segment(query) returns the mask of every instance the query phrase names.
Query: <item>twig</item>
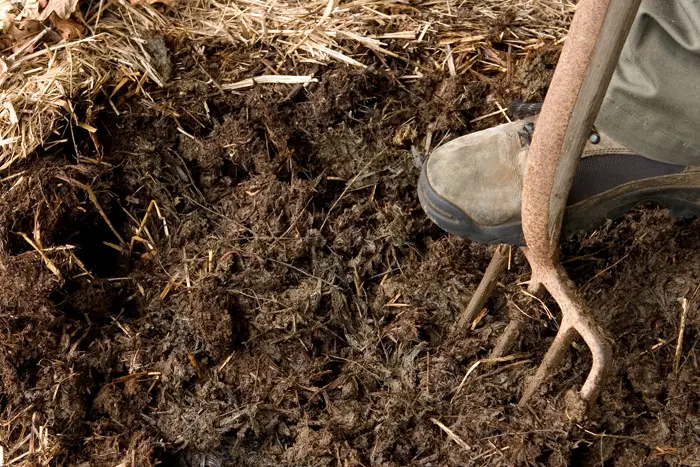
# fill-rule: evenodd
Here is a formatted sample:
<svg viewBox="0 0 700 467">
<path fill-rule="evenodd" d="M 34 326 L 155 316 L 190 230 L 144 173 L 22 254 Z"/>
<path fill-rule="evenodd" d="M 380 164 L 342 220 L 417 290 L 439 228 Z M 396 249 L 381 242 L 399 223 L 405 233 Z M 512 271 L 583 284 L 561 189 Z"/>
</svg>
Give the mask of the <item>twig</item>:
<svg viewBox="0 0 700 467">
<path fill-rule="evenodd" d="M 487 364 L 494 363 L 498 363 L 511 361 L 521 357 L 522 355 L 513 354 L 511 355 L 500 357 L 489 358 L 478 360 L 471 365 L 466 372 L 458 387 L 454 389 L 455 393 L 450 403 L 452 403 L 457 396 L 464 385 L 467 379 L 472 372 L 483 363 Z"/>
<path fill-rule="evenodd" d="M 319 229 L 319 231 L 323 231 L 323 229 L 329 218 L 332 211 L 348 191 L 354 183 L 378 156 L 382 154 L 382 152 L 380 152 L 363 166 L 359 172 L 348 182 L 345 188 L 341 194 L 331 206 L 326 216 Z"/>
<path fill-rule="evenodd" d="M 685 330 L 686 330 L 686 323 L 688 311 L 688 298 L 683 298 L 681 305 L 681 313 L 678 338 L 675 352 L 673 369 L 675 377 L 676 375 L 677 377 L 680 367 Z"/>
<path fill-rule="evenodd" d="M 120 242 L 121 246 L 126 247 L 127 244 L 115 228 L 100 205 L 91 187 L 78 181 L 71 178 L 58 176 L 58 178 L 67 182 L 71 184 L 79 187 L 86 191 L 91 201 L 99 213 L 110 229 Z"/>
<path fill-rule="evenodd" d="M 430 394 L 430 352 L 428 349 L 426 359 L 426 393 Z"/>
<path fill-rule="evenodd" d="M 543 307 L 548 318 L 553 321 L 555 319 L 554 316 L 543 300 L 526 290 L 521 289 L 520 292 L 529 297 L 539 302 L 542 307 Z"/>
<path fill-rule="evenodd" d="M 261 76 L 250 78 L 234 83 L 222 84 L 221 88 L 225 90 L 237 90 L 250 88 L 257 84 L 305 84 L 314 82 L 318 82 L 318 80 L 312 76 L 297 76 L 275 75 L 261 75 Z"/>
<path fill-rule="evenodd" d="M 338 289 L 338 286 L 332 283 L 305 271 L 290 264 L 279 261 L 272 258 L 266 259 L 275 263 L 279 264 L 294 270 L 308 277 L 317 279 L 330 286 Z"/>
<path fill-rule="evenodd" d="M 35 243 L 24 233 L 19 233 L 29 245 L 37 251 L 46 265 L 49 270 L 58 278 L 61 283 L 65 282 L 63 277 L 60 271 L 39 246 Z"/>
<path fill-rule="evenodd" d="M 463 440 L 453 432 L 453 431 L 438 420 L 434 418 L 429 419 L 449 436 L 453 441 L 466 450 L 471 450 L 471 447 Z"/>
<path fill-rule="evenodd" d="M 218 370 L 219 372 L 223 370 L 234 356 L 234 352 L 227 357 L 223 363 L 219 366 Z"/>
<path fill-rule="evenodd" d="M 149 204 L 142 220 L 140 223 L 138 228 L 131 240 L 129 249 L 132 250 L 137 237 L 138 237 L 145 227 L 147 221 L 149 217 L 151 210 L 155 209 L 157 215 L 162 222 L 163 227 L 165 235 L 169 237 L 169 232 L 167 224 L 166 219 L 161 215 L 160 210 L 155 200 L 151 200 Z"/>
</svg>

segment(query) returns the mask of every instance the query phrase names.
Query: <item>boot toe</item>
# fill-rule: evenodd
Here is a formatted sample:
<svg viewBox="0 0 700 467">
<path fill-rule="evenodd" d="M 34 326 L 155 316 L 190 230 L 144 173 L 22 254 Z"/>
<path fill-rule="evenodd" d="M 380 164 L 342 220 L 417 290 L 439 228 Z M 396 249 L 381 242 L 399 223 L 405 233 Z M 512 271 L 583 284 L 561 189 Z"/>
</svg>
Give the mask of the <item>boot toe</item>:
<svg viewBox="0 0 700 467">
<path fill-rule="evenodd" d="M 520 225 L 520 209 L 522 182 L 522 172 L 527 152 L 518 134 L 518 130 L 524 125 L 521 121 L 460 137 L 436 149 L 423 166 L 418 187 L 419 198 L 424 209 L 431 219 L 447 232 L 482 243 L 501 243 L 522 244 L 522 235 Z"/>
</svg>

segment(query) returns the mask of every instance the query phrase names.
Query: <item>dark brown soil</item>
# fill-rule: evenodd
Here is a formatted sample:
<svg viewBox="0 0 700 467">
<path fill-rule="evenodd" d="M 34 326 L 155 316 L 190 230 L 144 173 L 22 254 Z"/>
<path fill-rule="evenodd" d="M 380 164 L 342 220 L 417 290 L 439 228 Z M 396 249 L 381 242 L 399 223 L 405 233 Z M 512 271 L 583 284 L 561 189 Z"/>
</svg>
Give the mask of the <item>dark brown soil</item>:
<svg viewBox="0 0 700 467">
<path fill-rule="evenodd" d="M 566 266 L 615 340 L 616 365 L 597 407 L 585 421 L 572 420 L 564 410 L 563 392 L 582 383 L 591 362 L 585 347 L 573 347 L 557 377 L 530 408 L 516 408 L 524 378 L 533 372 L 557 328 L 539 303 L 526 297 L 518 284 L 530 274 L 523 258 L 514 250 L 512 266 L 477 327 L 458 340 L 450 336 L 451 327 L 472 294 L 489 259 L 489 248 L 443 234 L 423 214 L 414 191 L 418 173 L 410 146 L 422 147 L 429 128 L 436 143 L 501 122 L 497 117 L 470 124 L 470 120 L 494 110 L 492 100 L 541 100 L 556 59 L 556 51 L 545 51 L 517 62 L 511 84 L 500 78 L 431 76 L 403 84 L 388 74 L 339 68 L 321 69 L 318 82 L 291 94 L 289 86 L 266 86 L 239 93 L 220 94 L 196 66 L 179 56 L 169 88 L 121 103 L 122 115 L 103 113 L 97 122 L 100 151 L 88 136 L 30 159 L 20 177 L 3 180 L 0 189 L 0 273 L 2 284 L 0 363 L 5 459 L 27 452 L 30 427 L 48 427 L 54 465 L 345 466 L 569 465 L 574 466 L 700 465 L 700 376 L 697 353 L 700 221 L 674 221 L 663 210 L 636 210 L 623 219 L 565 244 Z M 510 362 L 480 366 L 465 379 L 467 368 L 486 355 L 506 323 L 507 302 L 516 302 L 531 318 Z M 691 300 L 679 376 L 672 372 L 683 297 Z M 60 281 L 21 233 L 38 245 L 64 279 Z M 433 420 L 450 428 L 471 450 L 454 442 Z M 226 71 L 213 60 L 207 71 L 217 80 Z M 122 246 L 96 205 L 126 242 Z"/>
</svg>

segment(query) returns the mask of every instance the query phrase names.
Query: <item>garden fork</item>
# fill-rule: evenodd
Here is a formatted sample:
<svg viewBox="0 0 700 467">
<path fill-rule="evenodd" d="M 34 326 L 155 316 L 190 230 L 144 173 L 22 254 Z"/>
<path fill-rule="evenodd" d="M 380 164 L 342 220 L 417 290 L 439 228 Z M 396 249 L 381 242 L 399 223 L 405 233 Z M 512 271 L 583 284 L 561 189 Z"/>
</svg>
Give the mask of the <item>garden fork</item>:
<svg viewBox="0 0 700 467">
<path fill-rule="evenodd" d="M 581 336 L 592 352 L 592 368 L 577 397 L 588 407 L 596 400 L 613 357 L 609 340 L 568 277 L 559 260 L 559 240 L 566 202 L 579 160 L 641 0 L 580 0 L 538 120 L 525 170 L 522 201 L 522 226 L 527 246 L 522 249 L 533 271 L 528 290 L 535 295 L 547 290 L 560 306 L 562 319 L 558 332 L 535 375 L 525 385 L 519 405 L 525 405 L 552 373 L 577 333 Z M 478 289 L 457 326 L 470 322 L 485 302 L 504 269 L 505 257 L 503 247 L 499 247 Z M 518 334 L 523 322 L 516 319 L 511 321 L 493 351 L 492 356 L 501 356 L 506 353 Z"/>
</svg>

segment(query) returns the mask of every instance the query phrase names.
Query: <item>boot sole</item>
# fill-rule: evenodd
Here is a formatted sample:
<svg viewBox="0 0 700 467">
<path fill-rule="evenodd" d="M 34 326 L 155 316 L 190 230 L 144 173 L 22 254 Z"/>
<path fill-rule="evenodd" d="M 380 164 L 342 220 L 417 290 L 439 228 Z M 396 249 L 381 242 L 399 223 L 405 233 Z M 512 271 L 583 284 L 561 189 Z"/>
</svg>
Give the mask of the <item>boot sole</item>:
<svg viewBox="0 0 700 467">
<path fill-rule="evenodd" d="M 608 219 L 618 219 L 637 205 L 648 203 L 668 209 L 675 218 L 691 218 L 700 216 L 700 172 L 684 172 L 678 174 L 662 176 L 627 183 L 567 207 L 564 218 L 562 234 L 567 237 L 577 232 L 591 230 L 601 225 Z M 418 196 L 424 210 L 431 220 L 441 228 L 449 233 L 480 243 L 489 244 L 498 244 L 525 245 L 522 229 L 522 224 L 520 220 L 493 226 L 485 226 L 476 223 L 459 208 L 436 193 L 428 181 L 424 163 L 418 185 Z"/>
</svg>

